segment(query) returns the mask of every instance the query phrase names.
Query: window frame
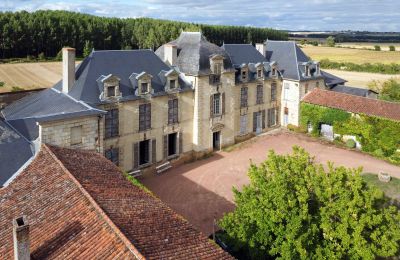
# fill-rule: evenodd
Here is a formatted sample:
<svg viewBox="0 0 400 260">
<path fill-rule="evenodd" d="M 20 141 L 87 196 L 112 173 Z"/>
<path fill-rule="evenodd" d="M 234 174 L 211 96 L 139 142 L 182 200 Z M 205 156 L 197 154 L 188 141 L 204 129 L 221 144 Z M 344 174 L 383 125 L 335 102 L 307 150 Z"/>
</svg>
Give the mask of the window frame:
<svg viewBox="0 0 400 260">
<path fill-rule="evenodd" d="M 83 140 L 82 142 L 83 136 L 82 137 L 83 129 L 82 125 L 78 125 L 80 126 L 74 126 L 70 128 L 70 144 L 71 146 L 75 145 L 79 145 L 82 144 Z M 79 134 L 80 138 L 76 138 L 77 139 L 79 139 L 79 141 L 74 141 L 75 137 L 74 139 L 73 137 L 77 134 L 73 132 L 75 131 L 73 130 L 79 130 Z"/>
<path fill-rule="evenodd" d="M 175 99 L 169 99 L 168 102 L 168 124 L 170 125 L 174 124 L 179 123 L 179 118 L 178 114 L 179 110 L 179 103 L 178 98 L 173 98 Z"/>
<path fill-rule="evenodd" d="M 284 84 L 284 99 L 285 101 L 289 100 L 289 96 L 290 84 L 286 82 Z"/>
<path fill-rule="evenodd" d="M 151 103 L 147 103 L 143 104 L 140 104 L 139 107 L 139 132 L 146 131 L 149 129 L 151 129 Z"/>
<path fill-rule="evenodd" d="M 140 88 L 141 86 L 140 90 L 142 94 L 150 93 L 149 92 L 149 82 L 145 81 L 144 81 L 140 83 Z M 146 85 L 146 90 L 145 92 L 143 86 Z"/>
<path fill-rule="evenodd" d="M 177 86 L 176 85 L 177 80 L 175 79 L 170 79 L 169 82 L 169 88 L 172 89 L 176 89 Z M 173 85 L 172 83 L 173 81 Z"/>
<path fill-rule="evenodd" d="M 115 97 L 116 95 L 116 91 L 117 87 L 113 85 L 112 86 L 108 86 L 106 87 L 107 91 L 107 97 Z M 113 95 L 110 95 L 110 91 L 111 93 L 110 89 L 113 89 Z"/>
<path fill-rule="evenodd" d="M 256 87 L 256 102 L 257 106 L 259 104 L 263 104 L 264 102 L 264 88 L 262 84 L 258 84 Z"/>
<path fill-rule="evenodd" d="M 248 87 L 244 86 L 242 88 L 241 86 L 240 93 L 240 107 L 243 108 L 248 107 Z"/>
<path fill-rule="evenodd" d="M 221 103 L 222 101 L 221 94 L 219 93 L 215 93 L 217 94 L 213 94 L 213 114 L 214 116 L 219 115 L 223 114 L 222 113 L 222 107 Z"/>
<path fill-rule="evenodd" d="M 107 112 L 105 116 L 105 128 L 104 126 L 105 132 L 105 138 L 111 138 L 115 137 L 119 135 L 119 112 L 118 108 L 113 108 L 115 109 L 111 109 L 107 110 Z"/>
</svg>

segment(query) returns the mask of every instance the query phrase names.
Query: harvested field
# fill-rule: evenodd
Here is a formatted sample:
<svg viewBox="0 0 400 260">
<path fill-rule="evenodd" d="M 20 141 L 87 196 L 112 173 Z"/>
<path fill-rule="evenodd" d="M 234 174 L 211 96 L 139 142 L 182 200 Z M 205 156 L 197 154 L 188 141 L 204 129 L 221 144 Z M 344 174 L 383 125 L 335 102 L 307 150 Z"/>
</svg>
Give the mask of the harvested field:
<svg viewBox="0 0 400 260">
<path fill-rule="evenodd" d="M 358 72 L 346 71 L 329 69 L 325 69 L 323 70 L 327 72 L 347 80 L 349 82 L 345 83 L 350 86 L 361 87 L 367 88 L 369 83 L 374 80 L 381 81 L 385 81 L 391 78 L 394 78 L 400 81 L 400 75 L 393 75 L 374 73 Z"/>
<path fill-rule="evenodd" d="M 0 87 L 0 93 L 5 92 L 11 91 L 13 87 L 18 87 L 26 90 L 31 89 L 52 87 L 56 83 L 61 79 L 62 75 L 62 62 L 39 62 L 37 63 L 26 63 L 4 64 L 0 64 L 0 82 L 4 82 L 6 84 L 2 87 Z"/>
<path fill-rule="evenodd" d="M 302 50 L 310 57 L 314 60 L 328 59 L 332 61 L 341 62 L 350 62 L 358 64 L 369 63 L 382 63 L 386 64 L 395 63 L 400 63 L 400 51 L 393 52 L 385 51 L 375 51 L 358 49 L 342 48 L 331 47 L 313 46 L 307 46 L 302 46 Z"/>
<path fill-rule="evenodd" d="M 360 42 L 344 42 L 342 43 L 338 43 L 335 45 L 339 46 L 351 48 L 364 49 L 370 49 L 374 50 L 374 46 L 377 45 L 379 45 L 380 46 L 382 51 L 389 51 L 389 46 L 395 46 L 396 51 L 400 51 L 400 43 L 384 43 Z"/>
</svg>

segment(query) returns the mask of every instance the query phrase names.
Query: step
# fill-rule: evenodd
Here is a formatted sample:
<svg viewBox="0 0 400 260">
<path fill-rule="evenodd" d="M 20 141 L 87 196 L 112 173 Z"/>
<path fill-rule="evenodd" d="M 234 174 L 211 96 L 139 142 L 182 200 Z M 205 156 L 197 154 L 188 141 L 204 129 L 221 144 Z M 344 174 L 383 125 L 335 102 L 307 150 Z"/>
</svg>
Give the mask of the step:
<svg viewBox="0 0 400 260">
<path fill-rule="evenodd" d="M 167 162 L 160 165 L 156 167 L 156 170 L 157 174 L 161 173 L 171 168 L 172 168 L 172 166 L 168 160 Z"/>
<path fill-rule="evenodd" d="M 141 176 L 142 175 L 142 171 L 140 170 L 137 170 L 133 171 L 128 173 L 128 174 L 133 177 Z"/>
</svg>

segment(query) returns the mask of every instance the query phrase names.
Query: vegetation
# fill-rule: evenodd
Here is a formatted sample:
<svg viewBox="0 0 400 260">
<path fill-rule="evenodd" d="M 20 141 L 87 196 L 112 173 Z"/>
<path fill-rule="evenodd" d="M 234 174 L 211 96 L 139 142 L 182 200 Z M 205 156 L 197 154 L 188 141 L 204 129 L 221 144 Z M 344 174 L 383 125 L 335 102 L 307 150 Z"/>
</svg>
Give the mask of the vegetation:
<svg viewBox="0 0 400 260">
<path fill-rule="evenodd" d="M 367 184 L 371 186 L 374 186 L 378 188 L 383 191 L 385 195 L 392 199 L 397 200 L 400 202 L 400 179 L 394 178 L 392 177 L 390 182 L 386 183 L 379 180 L 377 174 L 365 173 L 367 174 L 362 174 L 362 177 Z"/>
<path fill-rule="evenodd" d="M 320 61 L 321 67 L 327 69 L 337 69 L 349 71 L 368 72 L 372 73 L 395 74 L 399 74 L 400 72 L 400 64 L 393 63 L 391 64 L 387 64 L 377 63 L 373 64 L 369 63 L 361 64 L 357 64 L 349 62 L 338 62 L 332 61 L 328 59 L 324 59 Z"/>
<path fill-rule="evenodd" d="M 326 40 L 326 45 L 329 47 L 335 47 L 335 38 L 333 36 L 329 36 Z"/>
<path fill-rule="evenodd" d="M 389 51 L 395 51 L 396 50 L 395 46 L 391 45 L 389 47 Z"/>
<path fill-rule="evenodd" d="M 141 189 L 154 196 L 154 194 L 145 186 L 134 177 L 125 172 L 124 174 L 125 178 L 131 182 L 134 186 L 136 186 Z"/>
<path fill-rule="evenodd" d="M 379 99 L 385 100 L 387 101 L 400 102 L 400 83 L 398 80 L 394 79 L 389 79 L 389 80 L 382 82 L 384 83 L 377 81 L 372 81 L 369 85 L 369 87 L 379 93 Z"/>
<path fill-rule="evenodd" d="M 24 88 L 16 86 L 13 86 L 11 90 L 11 92 L 16 92 L 24 90 Z"/>
<path fill-rule="evenodd" d="M 238 26 L 218 26 L 152 19 L 148 18 L 126 19 L 100 17 L 79 13 L 63 11 L 48 11 L 24 12 L 0 12 L 0 25 L 2 37 L 0 37 L 0 57 L 5 58 L 35 56 L 43 52 L 46 57 L 54 57 L 63 46 L 70 46 L 76 48 L 78 55 L 82 55 L 87 41 L 93 44 L 94 49 L 113 49 L 156 48 L 163 44 L 176 38 L 182 30 L 189 31 L 202 31 L 209 41 L 217 44 L 228 43 L 238 43 L 261 42 L 267 39 L 287 40 L 287 32 L 270 29 Z"/>
<path fill-rule="evenodd" d="M 356 142 L 352 139 L 348 139 L 346 142 L 346 146 L 349 148 L 355 148 L 356 146 Z"/>
<path fill-rule="evenodd" d="M 375 45 L 374 47 L 375 51 L 381 51 L 381 47 L 379 45 Z"/>
<path fill-rule="evenodd" d="M 4 87 L 5 86 L 5 82 L 0 81 L 0 87 Z"/>
<path fill-rule="evenodd" d="M 385 159 L 395 164 L 400 164 L 400 153 L 396 150 L 400 149 L 400 122 L 378 117 L 364 115 L 354 116 L 345 111 L 305 103 L 301 103 L 300 123 L 304 128 L 309 124 L 313 126 L 312 135 L 319 136 L 321 123 L 333 125 L 333 129 L 336 134 L 345 135 L 354 135 L 362 147 L 362 151 L 369 153 L 379 158 Z"/>
<path fill-rule="evenodd" d="M 219 224 L 226 232 L 229 237 L 228 242 L 232 244 L 236 250 L 241 250 L 247 253 L 247 258 L 256 259 L 266 259 L 270 256 L 285 259 L 373 259 L 379 256 L 384 257 L 394 256 L 399 252 L 400 230 L 400 213 L 398 208 L 388 205 L 388 200 L 380 190 L 373 186 L 368 186 L 360 175 L 361 169 L 349 169 L 342 167 L 334 168 L 332 164 L 328 165 L 327 171 L 320 165 L 315 164 L 309 154 L 299 147 L 293 147 L 293 155 L 278 155 L 271 151 L 267 160 L 258 166 L 252 164 L 249 170 L 250 184 L 243 187 L 242 191 L 234 190 L 236 206 L 235 211 L 225 215 Z"/>
</svg>

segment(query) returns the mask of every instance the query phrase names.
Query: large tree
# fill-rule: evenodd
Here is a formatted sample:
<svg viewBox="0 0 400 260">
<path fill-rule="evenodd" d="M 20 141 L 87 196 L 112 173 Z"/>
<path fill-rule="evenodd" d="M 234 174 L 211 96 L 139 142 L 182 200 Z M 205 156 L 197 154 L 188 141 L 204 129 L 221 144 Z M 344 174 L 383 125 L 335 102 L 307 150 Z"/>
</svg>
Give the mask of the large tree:
<svg viewBox="0 0 400 260">
<path fill-rule="evenodd" d="M 250 184 L 244 187 L 242 191 L 234 190 L 236 206 L 235 211 L 225 215 L 219 224 L 226 232 L 236 246 L 248 250 L 250 257 L 256 259 L 264 259 L 270 256 L 286 259 L 373 259 L 377 256 L 392 256 L 399 253 L 400 229 L 400 214 L 398 209 L 390 205 L 382 192 L 376 188 L 367 186 L 360 175 L 361 169 L 349 169 L 342 167 L 335 167 L 330 163 L 325 171 L 323 166 L 315 163 L 310 155 L 300 147 L 294 147 L 292 155 L 278 155 L 272 151 L 268 154 L 268 159 L 259 165 L 252 164 L 249 170 Z"/>
</svg>

